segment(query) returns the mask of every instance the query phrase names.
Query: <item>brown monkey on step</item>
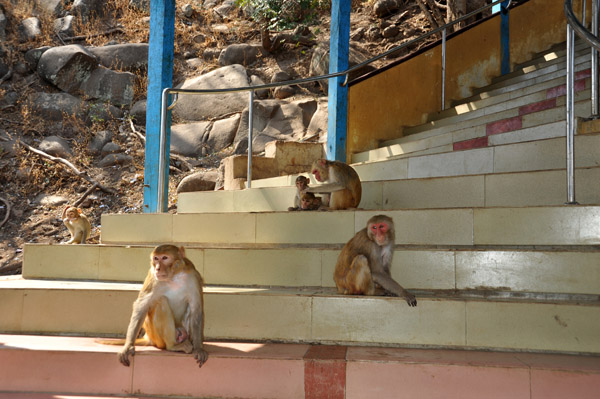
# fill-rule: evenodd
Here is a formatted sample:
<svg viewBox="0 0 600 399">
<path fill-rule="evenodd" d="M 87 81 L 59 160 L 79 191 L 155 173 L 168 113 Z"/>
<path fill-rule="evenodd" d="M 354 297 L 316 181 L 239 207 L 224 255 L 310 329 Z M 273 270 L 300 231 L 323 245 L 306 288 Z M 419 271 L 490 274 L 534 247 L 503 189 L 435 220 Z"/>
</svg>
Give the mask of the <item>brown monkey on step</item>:
<svg viewBox="0 0 600 399">
<path fill-rule="evenodd" d="M 296 178 L 295 183 L 296 189 L 296 193 L 294 199 L 294 206 L 288 208 L 288 211 L 300 210 L 301 200 L 302 195 L 305 193 L 308 188 L 309 178 L 301 175 Z"/>
<path fill-rule="evenodd" d="M 63 217 L 63 222 L 70 232 L 71 238 L 66 244 L 85 244 L 86 240 L 89 238 L 91 230 L 91 225 L 87 217 L 82 213 L 81 209 L 73 206 L 68 206 L 63 210 L 62 219 Z"/>
<path fill-rule="evenodd" d="M 321 209 L 322 201 L 320 197 L 316 197 L 313 193 L 307 193 L 309 192 L 302 194 L 300 206 L 299 210 L 303 211 L 306 210 L 317 210 Z"/>
<path fill-rule="evenodd" d="M 206 361 L 209 355 L 203 348 L 203 327 L 204 323 L 203 300 L 203 279 L 190 260 L 186 258 L 184 248 L 171 245 L 160 245 L 153 250 L 150 257 L 150 269 L 134 305 L 123 348 L 118 355 L 119 361 L 126 366 L 130 365 L 129 356 L 135 354 L 135 344 L 142 345 L 152 345 L 162 349 L 192 353 L 200 368 Z M 136 339 L 143 325 L 145 336 L 141 339 Z"/>
<path fill-rule="evenodd" d="M 360 180 L 358 175 L 354 169 L 345 163 L 337 161 L 329 161 L 325 159 L 319 159 L 313 163 L 311 170 L 317 181 L 327 183 L 317 186 L 308 188 L 306 192 L 321 193 L 330 193 L 328 204 L 329 209 L 334 210 L 338 210 L 352 208 L 357 208 L 360 202 L 362 190 Z"/>
<path fill-rule="evenodd" d="M 389 294 L 404 298 L 409 306 L 417 306 L 417 299 L 391 278 L 390 268 L 394 252 L 395 236 L 394 223 L 390 217 L 383 215 L 378 215 L 369 219 L 367 227 L 359 231 L 343 248 L 338 258 L 334 274 L 334 279 L 339 293 L 351 295 L 380 295 Z"/>
</svg>

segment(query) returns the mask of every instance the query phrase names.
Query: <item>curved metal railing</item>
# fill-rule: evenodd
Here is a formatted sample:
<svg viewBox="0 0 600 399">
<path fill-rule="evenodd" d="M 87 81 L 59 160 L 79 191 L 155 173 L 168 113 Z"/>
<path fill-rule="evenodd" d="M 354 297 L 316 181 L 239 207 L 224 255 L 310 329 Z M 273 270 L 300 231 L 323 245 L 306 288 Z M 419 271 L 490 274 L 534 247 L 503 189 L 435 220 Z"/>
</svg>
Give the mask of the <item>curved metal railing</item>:
<svg viewBox="0 0 600 399">
<path fill-rule="evenodd" d="M 495 1 L 437 28 L 436 28 L 370 59 L 342 71 L 318 76 L 282 82 L 277 82 L 253 86 L 217 89 L 189 89 L 165 88 L 162 93 L 161 104 L 161 123 L 159 145 L 159 163 L 157 199 L 158 212 L 163 212 L 164 193 L 163 189 L 166 180 L 165 165 L 169 163 L 166 157 L 166 133 L 167 113 L 176 105 L 179 94 L 194 95 L 220 94 L 247 91 L 249 92 L 249 117 L 248 150 L 247 187 L 251 188 L 252 155 L 253 103 L 255 91 L 290 85 L 299 85 L 342 76 L 346 76 L 344 87 L 348 82 L 348 77 L 350 73 L 358 70 L 372 63 L 395 53 L 405 48 L 439 33 L 442 35 L 442 82 L 441 103 L 443 109 L 445 102 L 445 70 L 446 48 L 446 33 L 449 28 L 497 5 L 501 5 L 506 10 L 511 4 L 512 0 L 495 0 Z M 171 94 L 175 95 L 172 103 L 168 105 L 168 99 Z"/>
<path fill-rule="evenodd" d="M 575 152 L 574 143 L 575 126 L 574 103 L 574 78 L 575 74 L 574 67 L 574 32 L 588 44 L 592 47 L 591 54 L 591 112 L 593 117 L 597 116 L 599 112 L 598 85 L 598 50 L 600 50 L 600 40 L 598 37 L 598 13 L 600 0 L 592 0 L 591 23 L 591 31 L 587 29 L 583 23 L 577 17 L 573 9 L 573 0 L 565 0 L 564 5 L 564 10 L 567 21 L 567 26 L 566 43 L 567 47 L 566 58 L 566 164 L 567 186 L 567 204 L 577 204 L 575 197 L 575 186 L 574 163 Z M 582 19 L 585 24 L 585 0 L 582 3 Z"/>
</svg>

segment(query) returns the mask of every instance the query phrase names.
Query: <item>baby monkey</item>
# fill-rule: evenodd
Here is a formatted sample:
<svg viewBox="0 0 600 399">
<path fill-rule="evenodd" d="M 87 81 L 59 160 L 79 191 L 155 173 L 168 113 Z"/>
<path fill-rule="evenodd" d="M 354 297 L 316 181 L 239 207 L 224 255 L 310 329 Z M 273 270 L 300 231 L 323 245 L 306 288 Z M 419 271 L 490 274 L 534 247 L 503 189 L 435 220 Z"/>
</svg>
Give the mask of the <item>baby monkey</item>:
<svg viewBox="0 0 600 399">
<path fill-rule="evenodd" d="M 302 195 L 300 203 L 300 206 L 298 210 L 302 211 L 309 210 L 317 210 L 321 209 L 322 205 L 322 201 L 320 197 L 316 197 L 313 193 L 309 193 L 307 192 Z"/>
<path fill-rule="evenodd" d="M 63 222 L 70 232 L 71 239 L 65 243 L 69 244 L 85 244 L 86 240 L 89 238 L 91 230 L 91 225 L 87 217 L 82 213 L 81 209 L 73 206 L 68 206 L 63 210 L 62 219 L 63 217 Z"/>
</svg>

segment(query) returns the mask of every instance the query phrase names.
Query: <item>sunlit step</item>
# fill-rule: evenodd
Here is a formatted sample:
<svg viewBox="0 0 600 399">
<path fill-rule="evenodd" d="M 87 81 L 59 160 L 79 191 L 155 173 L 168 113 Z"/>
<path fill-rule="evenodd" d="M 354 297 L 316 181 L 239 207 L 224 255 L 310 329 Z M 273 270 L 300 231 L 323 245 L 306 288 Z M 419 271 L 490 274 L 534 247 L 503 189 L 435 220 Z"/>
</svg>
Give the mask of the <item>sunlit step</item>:
<svg viewBox="0 0 600 399">
<path fill-rule="evenodd" d="M 208 340 L 221 339 L 238 340 L 393 345 L 414 345 L 439 347 L 538 350 L 573 352 L 600 353 L 600 303 L 597 296 L 560 297 L 555 294 L 529 297 L 520 294 L 480 292 L 457 294 L 416 292 L 418 307 L 409 307 L 402 298 L 383 297 L 340 296 L 332 289 L 305 288 L 212 287 L 205 289 L 205 335 Z M 131 284 L 1 279 L 0 290 L 3 300 L 0 306 L 3 316 L 0 322 L 0 333 L 25 333 L 93 335 L 123 334 L 127 326 L 133 301 L 142 284 Z"/>
<path fill-rule="evenodd" d="M 470 399 L 498 397 L 498 392 L 511 398 L 594 398 L 600 388 L 600 359 L 596 356 L 424 349 L 330 346 L 298 344 L 206 343 L 210 360 L 199 370 L 190 356 L 148 348 L 138 348 L 131 368 L 122 367 L 116 360 L 116 349 L 96 344 L 91 338 L 0 335 L 0 363 L 10 365 L 0 376 L 0 385 L 6 393 L 0 393 L 0 399 L 83 399 L 80 394 L 89 399 L 134 398 L 145 399 L 144 395 L 158 395 L 183 397 L 244 398 L 275 398 L 336 397 L 341 391 L 347 399 L 385 397 L 396 397 L 399 391 L 416 398 L 434 398 L 442 391 L 445 397 Z"/>
<path fill-rule="evenodd" d="M 405 288 L 425 290 L 472 290 L 484 288 L 490 290 L 509 290 L 515 292 L 538 292 L 600 295 L 600 248 L 567 247 L 560 249 L 508 249 L 479 247 L 471 248 L 430 248 L 397 246 L 391 269 L 393 278 L 401 283 Z M 203 277 L 206 284 L 243 286 L 328 287 L 334 287 L 333 273 L 341 245 L 315 247 L 297 246 L 285 248 L 209 248 L 187 247 L 186 253 Z M 149 256 L 153 247 L 142 246 L 70 245 L 51 246 L 26 244 L 24 257 L 23 276 L 28 279 L 68 279 L 122 281 L 143 281 L 149 268 Z"/>
</svg>

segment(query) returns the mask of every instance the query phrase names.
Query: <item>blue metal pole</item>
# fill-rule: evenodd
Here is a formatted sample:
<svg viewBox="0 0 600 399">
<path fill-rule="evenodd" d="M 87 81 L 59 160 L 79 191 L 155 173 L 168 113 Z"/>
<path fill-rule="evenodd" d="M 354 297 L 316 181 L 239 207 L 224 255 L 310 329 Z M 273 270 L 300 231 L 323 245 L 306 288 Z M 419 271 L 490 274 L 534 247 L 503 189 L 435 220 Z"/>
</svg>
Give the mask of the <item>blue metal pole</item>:
<svg viewBox="0 0 600 399">
<path fill-rule="evenodd" d="M 150 0 L 150 28 L 148 66 L 146 125 L 145 165 L 144 186 L 144 203 L 143 212 L 148 213 L 157 213 L 166 211 L 168 203 L 168 187 L 170 128 L 170 112 L 167 112 L 165 161 L 163 165 L 165 178 L 163 187 L 159 187 L 160 128 L 161 124 L 161 100 L 163 89 L 172 87 L 173 77 L 173 55 L 175 4 L 175 0 Z M 163 201 L 159 204 L 157 199 L 159 190 L 163 190 Z"/>
<path fill-rule="evenodd" d="M 342 84 L 346 81 L 345 75 L 335 78 L 330 78 L 328 86 L 328 125 L 327 148 L 327 159 L 346 162 L 347 121 L 348 103 L 348 88 Z M 332 0 L 331 11 L 331 30 L 330 43 L 329 72 L 333 73 L 348 69 L 350 20 L 350 16 L 351 2 L 347 0 Z"/>
<path fill-rule="evenodd" d="M 509 28 L 509 12 L 508 8 L 509 2 L 508 0 L 501 3 L 501 73 L 502 75 L 510 73 L 510 51 Z"/>
</svg>

